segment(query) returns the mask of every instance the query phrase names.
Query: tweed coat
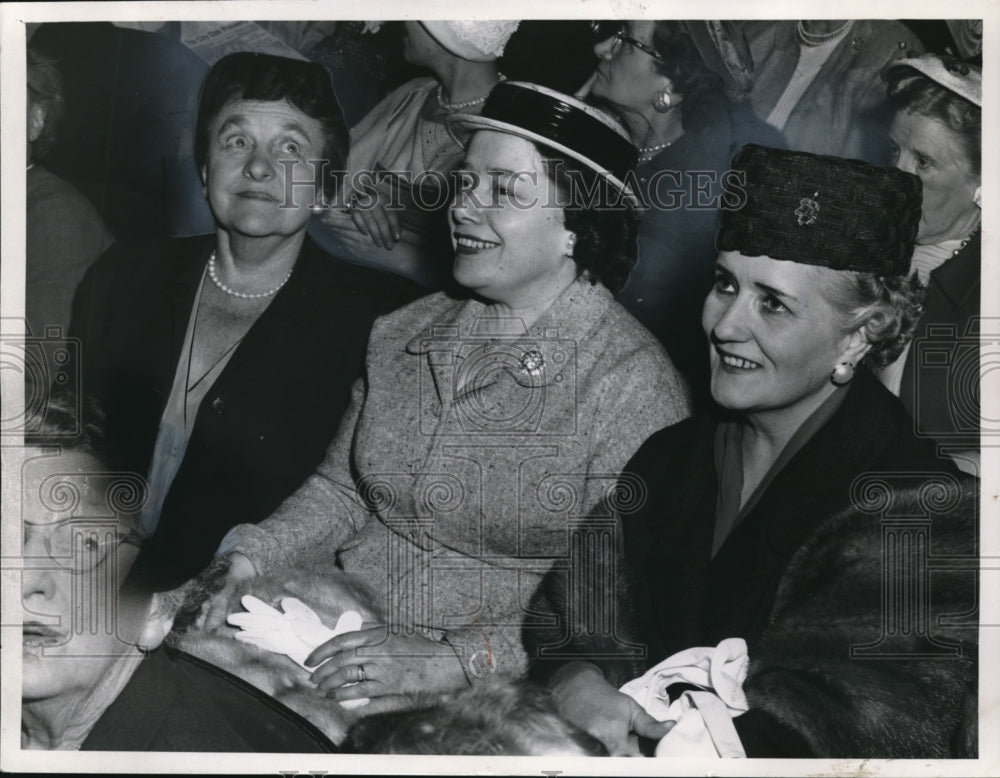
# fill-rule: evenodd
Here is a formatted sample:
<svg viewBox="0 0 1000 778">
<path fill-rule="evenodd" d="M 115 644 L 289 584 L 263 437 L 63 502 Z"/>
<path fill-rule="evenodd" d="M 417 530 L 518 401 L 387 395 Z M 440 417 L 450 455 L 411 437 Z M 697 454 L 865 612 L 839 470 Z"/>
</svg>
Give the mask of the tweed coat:
<svg viewBox="0 0 1000 778">
<path fill-rule="evenodd" d="M 623 465 L 651 432 L 688 415 L 687 392 L 660 344 L 600 287 L 579 279 L 568 287 L 527 333 L 520 321 L 490 318 L 482 301 L 453 299 L 442 293 L 428 296 L 378 321 L 373 329 L 364 379 L 355 385 L 352 405 L 319 470 L 267 520 L 255 526 L 240 526 L 238 547 L 261 573 L 293 563 L 307 553 L 320 553 L 363 578 L 382 596 L 388 622 L 410 626 L 434 637 L 446 637 L 475 675 L 484 667 L 516 675 L 527 667 L 519 629 L 527 619 L 525 604 L 554 559 L 566 556 L 572 520 L 585 514 L 614 483 Z"/>
<path fill-rule="evenodd" d="M 766 643 L 767 666 L 788 666 L 806 646 L 824 658 L 816 663 L 821 676 L 825 658 L 847 654 L 851 644 L 878 640 L 877 634 L 880 582 L 860 592 L 854 567 L 825 564 L 823 569 L 832 577 L 821 582 L 837 595 L 821 600 L 825 613 L 796 611 L 799 625 L 783 623 L 777 637 L 773 629 L 776 603 L 811 602 L 809 593 L 788 590 L 789 567 L 797 558 L 798 582 L 823 557 L 801 558 L 813 535 L 856 500 L 855 479 L 874 473 L 883 481 L 910 485 L 935 476 L 954 483 L 957 473 L 950 461 L 937 458 L 932 445 L 913 436 L 912 424 L 900 402 L 868 372 L 860 369 L 840 407 L 789 461 L 712 557 L 718 490 L 715 459 L 716 419 L 701 414 L 651 436 L 624 470 L 630 480 L 644 485 L 645 499 L 628 513 L 620 511 L 617 553 L 597 558 L 598 572 L 585 571 L 571 578 L 558 570 L 547 576 L 533 604 L 539 611 L 560 614 L 559 625 L 528 638 L 559 649 L 538 647 L 531 675 L 544 681 L 569 660 L 582 659 L 597 664 L 616 687 L 674 653 L 695 646 L 714 646 L 727 637 L 742 637 L 747 641 L 752 673 Z M 845 757 L 905 755 L 891 750 L 889 735 L 848 742 L 854 723 L 850 699 L 840 722 L 821 717 L 830 683 L 816 682 L 809 691 L 814 718 L 831 730 L 821 748 L 788 719 L 801 723 L 807 715 L 782 717 L 766 704 L 768 680 L 754 687 L 748 680 L 751 710 L 734 720 L 749 756 L 828 756 Z M 573 614 L 587 611 L 571 605 L 583 601 L 577 587 L 604 580 L 617 563 L 615 596 L 595 602 L 595 624 L 615 625 L 614 630 L 585 630 Z M 866 662 L 865 694 L 889 707 L 901 670 L 899 663 Z M 852 618 L 857 632 L 828 634 L 825 630 L 848 614 L 866 613 L 866 619 Z M 960 686 L 934 689 L 960 702 L 966 690 Z M 883 729 L 891 734 L 904 718 L 883 718 Z M 838 701 L 824 715 L 837 719 Z M 966 597 L 963 608 L 971 608 L 975 597 Z M 789 632 L 796 638 L 795 649 L 790 649 Z M 877 528 L 879 517 L 865 517 Z"/>
<path fill-rule="evenodd" d="M 348 405 L 352 383 L 361 372 L 372 321 L 414 298 L 417 292 L 408 282 L 328 256 L 306 238 L 291 277 L 251 327 L 200 405 L 185 455 L 164 502 L 156 531 L 142 553 L 157 565 L 168 589 L 193 577 L 208 564 L 223 535 L 236 523 L 263 520 L 315 470 Z M 144 475 L 148 472 L 163 410 L 169 396 L 194 301 L 215 237 L 204 236 L 173 240 L 122 242 L 108 250 L 87 273 L 76 295 L 70 333 L 81 341 L 83 391 L 96 395 L 108 416 L 108 428 L 122 467 Z"/>
</svg>

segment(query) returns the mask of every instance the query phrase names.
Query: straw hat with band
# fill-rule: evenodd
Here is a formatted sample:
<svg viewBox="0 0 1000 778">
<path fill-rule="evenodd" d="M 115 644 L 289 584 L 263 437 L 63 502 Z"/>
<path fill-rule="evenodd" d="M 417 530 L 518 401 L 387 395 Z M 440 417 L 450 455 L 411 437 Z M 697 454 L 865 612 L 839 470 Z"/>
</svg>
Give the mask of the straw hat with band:
<svg viewBox="0 0 1000 778">
<path fill-rule="evenodd" d="M 904 275 L 908 272 L 921 214 L 922 186 L 919 177 L 894 168 L 879 167 L 862 161 L 768 148 L 751 144 L 743 147 L 733 160 L 731 168 L 742 178 L 740 201 L 734 208 L 720 207 L 717 246 L 720 251 L 737 251 L 748 256 L 761 256 L 842 270 L 869 272 L 883 276 Z"/>
<path fill-rule="evenodd" d="M 596 173 L 620 192 L 630 204 L 637 205 L 639 200 L 624 181 L 636 164 L 638 153 L 630 141 L 627 132 L 615 121 L 599 110 L 565 94 L 532 83 L 507 81 L 497 84 L 490 93 L 479 115 L 457 114 L 450 119 L 449 129 L 460 144 L 465 145 L 470 134 L 478 130 L 493 130 L 514 135 L 553 149 L 573 159 Z"/>
</svg>

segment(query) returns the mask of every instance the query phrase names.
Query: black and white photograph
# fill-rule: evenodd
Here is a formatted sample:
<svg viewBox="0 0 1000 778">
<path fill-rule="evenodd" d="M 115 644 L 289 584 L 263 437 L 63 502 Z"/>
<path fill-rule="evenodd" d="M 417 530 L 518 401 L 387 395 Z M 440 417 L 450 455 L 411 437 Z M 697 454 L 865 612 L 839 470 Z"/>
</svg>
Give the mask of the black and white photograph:
<svg viewBox="0 0 1000 778">
<path fill-rule="evenodd" d="M 1000 524 L 1000 317 L 998 8 L 985 0 L 948 3 L 502 2 L 486 6 L 249 0 L 245 2 L 1 3 L 0 470 L 3 587 L 0 767 L 4 772 L 338 774 L 982 776 L 1000 773 Z"/>
</svg>

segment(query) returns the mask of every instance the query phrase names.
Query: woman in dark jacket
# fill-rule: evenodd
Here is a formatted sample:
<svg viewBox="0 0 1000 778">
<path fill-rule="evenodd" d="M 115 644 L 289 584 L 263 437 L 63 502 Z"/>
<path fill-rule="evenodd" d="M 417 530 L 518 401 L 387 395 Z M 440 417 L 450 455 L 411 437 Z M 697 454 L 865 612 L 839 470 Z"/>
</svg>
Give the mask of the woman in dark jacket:
<svg viewBox="0 0 1000 778">
<path fill-rule="evenodd" d="M 699 327 L 700 304 L 711 284 L 717 207 L 727 188 L 727 171 L 732 156 L 746 143 L 781 146 L 781 134 L 755 118 L 744 98 L 749 86 L 750 56 L 736 28 L 729 22 L 631 20 L 622 22 L 619 28 L 594 47 L 599 60 L 588 95 L 593 102 L 608 106 L 621 118 L 640 153 L 634 181 L 645 205 L 638 236 L 639 259 L 618 300 L 660 339 L 679 368 L 700 388 L 707 370 L 706 351 Z"/>
<path fill-rule="evenodd" d="M 979 320 L 980 314 L 982 74 L 976 65 L 931 54 L 899 61 L 887 68 L 888 103 L 893 112 L 888 134 L 895 166 L 922 178 L 924 204 L 911 271 L 926 287 L 924 309 L 911 345 L 881 373 L 880 378 L 902 401 L 914 419 L 917 431 L 935 439 L 956 461 L 962 470 L 979 474 Z"/>
<path fill-rule="evenodd" d="M 903 757 L 944 755 L 960 723 L 962 704 L 974 682 L 975 634 L 965 634 L 964 660 L 925 668 L 911 658 L 919 635 L 896 647 L 900 662 L 849 662 L 867 693 L 843 696 L 833 662 L 881 636 L 866 629 L 880 620 L 881 577 L 870 569 L 865 582 L 852 565 L 828 565 L 840 550 L 836 534 L 818 549 L 812 537 L 843 511 L 864 512 L 876 536 L 853 557 L 879 562 L 877 506 L 868 503 L 880 488 L 893 500 L 930 486 L 954 493 L 959 487 L 954 469 L 914 436 L 904 408 L 867 370 L 894 359 L 905 345 L 919 311 L 916 289 L 905 278 L 920 213 L 920 183 L 910 175 L 853 161 L 747 146 L 732 163 L 746 180 L 742 209 L 722 212 L 715 285 L 704 305 L 703 327 L 711 342 L 712 392 L 720 413 L 693 417 L 652 436 L 628 464 L 619 489 L 618 526 L 596 517 L 583 532 L 603 532 L 609 548 L 594 568 L 583 562 L 545 580 L 538 603 L 562 613 L 562 632 L 528 634 L 537 660 L 532 671 L 552 684 L 563 715 L 602 739 L 613 754 L 635 751 L 634 735 L 660 738 L 668 730 L 615 688 L 679 651 L 740 636 L 748 645 L 751 674 L 744 687 L 751 709 L 733 721 L 749 756 Z M 921 720 L 924 731 L 909 726 L 911 710 L 896 696 L 902 687 L 938 694 L 946 701 Z M 855 617 L 856 630 L 824 631 L 838 605 Z M 955 598 L 972 607 L 974 578 L 957 582 Z M 810 565 L 840 575 L 806 585 Z M 862 699 L 879 701 L 879 715 L 862 712 Z M 773 702 L 783 684 L 799 691 Z M 883 516 L 918 516 L 888 506 Z M 625 580 L 616 582 L 615 558 Z"/>
<path fill-rule="evenodd" d="M 217 226 L 214 236 L 116 245 L 89 270 L 76 295 L 70 333 L 81 341 L 83 389 L 95 394 L 107 410 L 111 435 L 126 454 L 128 468 L 147 477 L 150 497 L 141 521 L 148 538 L 143 554 L 160 568 L 164 585 L 179 585 L 205 567 L 228 529 L 238 523 L 260 521 L 297 488 L 321 460 L 347 406 L 352 382 L 360 373 L 372 321 L 414 297 L 403 281 L 329 257 L 306 238 L 306 228 L 321 194 L 314 185 L 314 160 L 329 160 L 331 169 L 341 169 L 347 152 L 347 132 L 326 71 L 315 63 L 241 52 L 219 60 L 205 79 L 199 107 L 195 155 Z"/>
</svg>

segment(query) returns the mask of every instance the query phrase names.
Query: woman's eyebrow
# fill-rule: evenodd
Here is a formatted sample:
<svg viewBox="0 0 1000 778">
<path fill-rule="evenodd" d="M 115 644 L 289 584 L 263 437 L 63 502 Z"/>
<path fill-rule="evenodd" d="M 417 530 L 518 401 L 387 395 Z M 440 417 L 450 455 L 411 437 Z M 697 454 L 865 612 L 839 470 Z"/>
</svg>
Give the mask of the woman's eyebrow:
<svg viewBox="0 0 1000 778">
<path fill-rule="evenodd" d="M 796 302 L 799 302 L 798 298 L 787 292 L 777 288 L 761 282 L 754 282 L 756 287 L 768 293 L 781 298 Z"/>
</svg>

